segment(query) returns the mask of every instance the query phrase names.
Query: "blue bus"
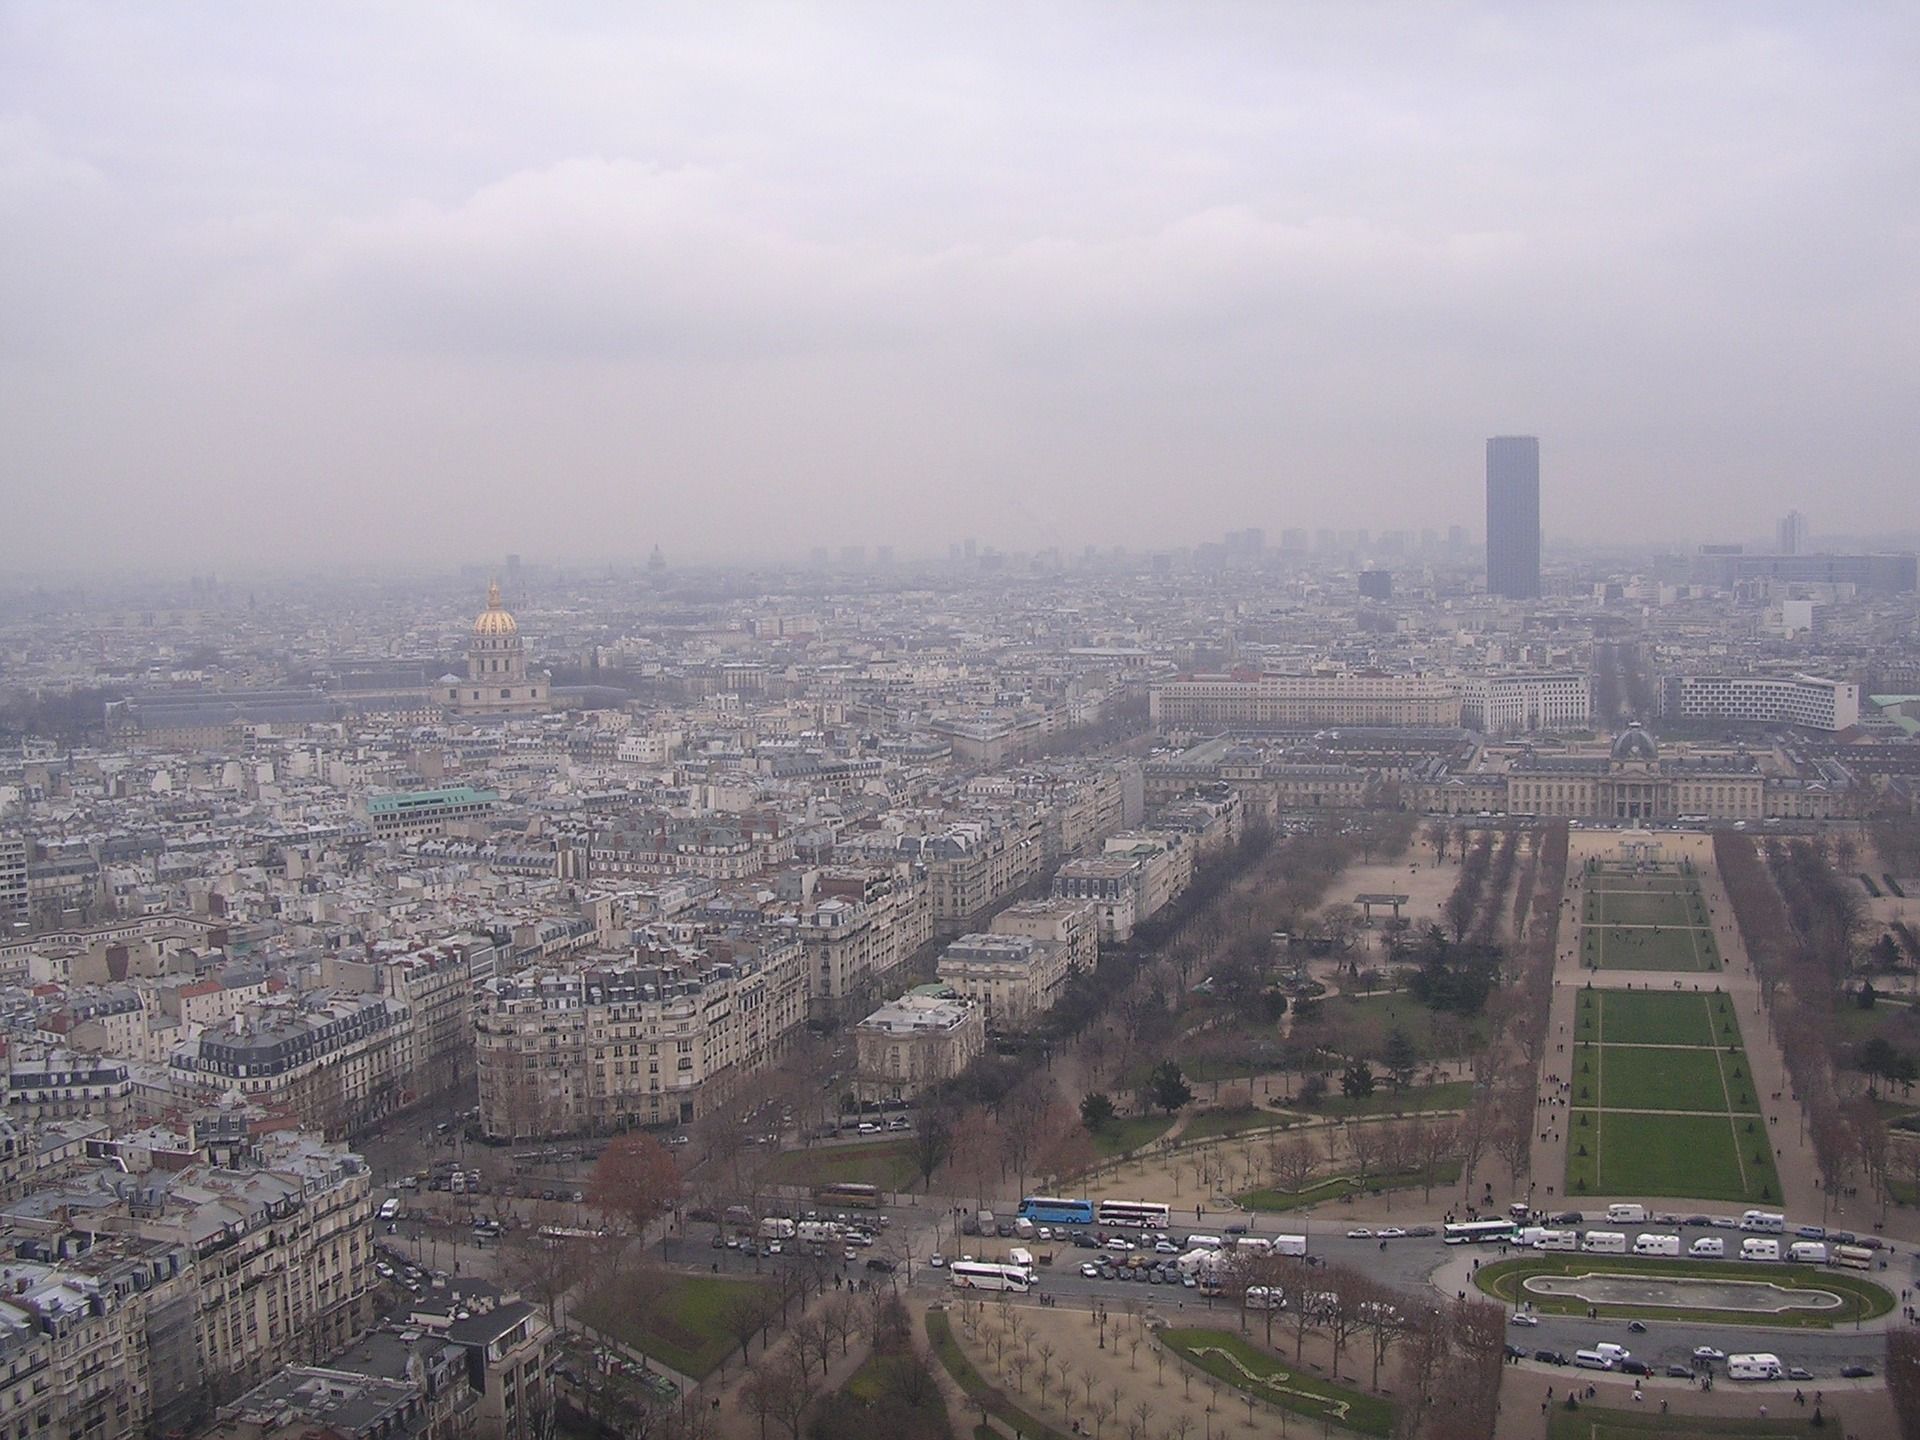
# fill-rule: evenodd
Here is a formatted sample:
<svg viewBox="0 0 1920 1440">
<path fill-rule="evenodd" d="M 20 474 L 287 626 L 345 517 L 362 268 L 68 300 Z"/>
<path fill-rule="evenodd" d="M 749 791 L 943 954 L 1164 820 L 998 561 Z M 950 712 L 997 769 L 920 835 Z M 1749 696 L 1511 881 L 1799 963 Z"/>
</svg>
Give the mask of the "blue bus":
<svg viewBox="0 0 1920 1440">
<path fill-rule="evenodd" d="M 1040 1224 L 1054 1225 L 1058 1224 L 1091 1225 L 1096 1217 L 1092 1203 L 1085 1199 L 1070 1199 L 1040 1196 L 1022 1198 L 1017 1212 L 1018 1216 Z"/>
</svg>

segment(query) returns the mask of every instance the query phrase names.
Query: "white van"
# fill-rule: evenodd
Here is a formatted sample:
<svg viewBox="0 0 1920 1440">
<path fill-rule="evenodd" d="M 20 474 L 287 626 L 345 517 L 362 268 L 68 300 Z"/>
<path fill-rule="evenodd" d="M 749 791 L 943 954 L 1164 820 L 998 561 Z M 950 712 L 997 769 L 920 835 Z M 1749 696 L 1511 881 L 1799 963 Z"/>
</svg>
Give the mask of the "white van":
<svg viewBox="0 0 1920 1440">
<path fill-rule="evenodd" d="M 1547 1251 L 1577 1251 L 1580 1247 L 1580 1235 L 1578 1231 L 1567 1229 L 1550 1229 L 1542 1232 L 1537 1248 Z"/>
<path fill-rule="evenodd" d="M 1008 1263 L 1026 1270 L 1031 1271 L 1035 1269 L 1035 1261 L 1031 1252 L 1025 1248 L 1014 1247 L 1009 1250 Z"/>
<path fill-rule="evenodd" d="M 1677 1257 L 1679 1253 L 1679 1236 L 1644 1233 L 1636 1237 L 1633 1246 L 1633 1254 L 1645 1256 L 1668 1256 Z"/>
<path fill-rule="evenodd" d="M 1647 1218 L 1647 1213 L 1644 1205 L 1636 1203 L 1617 1203 L 1608 1205 L 1607 1218 L 1611 1223 L 1643 1223 Z"/>
<path fill-rule="evenodd" d="M 795 1238 L 797 1231 L 796 1223 L 792 1218 L 768 1216 L 762 1219 L 759 1226 L 759 1237 L 764 1240 L 778 1239 L 783 1240 Z"/>
<path fill-rule="evenodd" d="M 1780 1258 L 1780 1246 L 1778 1240 L 1750 1238 L 1742 1241 L 1740 1258 L 1745 1261 L 1768 1262 L 1777 1262 Z"/>
<path fill-rule="evenodd" d="M 1791 1244 L 1789 1248 L 1789 1257 L 1793 1262 L 1810 1264 L 1825 1265 L 1829 1262 L 1828 1248 L 1824 1243 L 1803 1241 Z"/>
<path fill-rule="evenodd" d="M 1223 1241 L 1218 1235 L 1196 1234 L 1188 1234 L 1185 1238 L 1185 1245 L 1188 1250 L 1201 1250 L 1218 1251 L 1223 1248 Z"/>
<path fill-rule="evenodd" d="M 1575 1352 L 1573 1363 L 1577 1367 L 1601 1370 L 1611 1370 L 1616 1367 L 1614 1361 L 1596 1350 L 1581 1349 Z"/>
<path fill-rule="evenodd" d="M 1772 1234 L 1784 1234 L 1785 1224 L 1785 1217 L 1779 1213 L 1750 1209 L 1743 1212 L 1738 1228 L 1749 1233 Z"/>
<path fill-rule="evenodd" d="M 1589 1231 L 1583 1237 L 1581 1250 L 1591 1253 L 1626 1254 L 1627 1242 L 1625 1234 L 1621 1232 Z"/>
<path fill-rule="evenodd" d="M 1611 1342 L 1597 1342 L 1592 1348 L 1596 1352 L 1606 1357 L 1616 1366 L 1622 1364 L 1631 1358 L 1631 1352 L 1627 1347 Z"/>
<path fill-rule="evenodd" d="M 1035 1237 L 1037 1228 L 1032 1220 L 1026 1217 L 1017 1217 L 1013 1223 L 1016 1237 L 1025 1240 L 1030 1240 Z"/>
<path fill-rule="evenodd" d="M 1235 1249 L 1239 1254 L 1260 1255 L 1271 1253 L 1273 1246 L 1272 1241 L 1265 1237 L 1242 1236 L 1236 1238 Z"/>
<path fill-rule="evenodd" d="M 378 1218 L 383 1221 L 392 1221 L 400 1214 L 401 1203 L 398 1198 L 389 1198 L 381 1204 L 378 1214 Z"/>
<path fill-rule="evenodd" d="M 1725 1258 L 1725 1241 L 1718 1237 L 1699 1237 L 1694 1240 L 1689 1248 L 1689 1255 L 1694 1258 Z"/>
<path fill-rule="evenodd" d="M 1277 1234 L 1272 1238 L 1271 1253 L 1286 1256 L 1305 1256 L 1308 1252 L 1307 1236 L 1303 1234 Z"/>
<path fill-rule="evenodd" d="M 1728 1370 L 1730 1378 L 1737 1380 L 1779 1380 L 1782 1376 L 1783 1370 L 1777 1355 L 1769 1353 L 1733 1354 L 1728 1359 Z"/>
</svg>

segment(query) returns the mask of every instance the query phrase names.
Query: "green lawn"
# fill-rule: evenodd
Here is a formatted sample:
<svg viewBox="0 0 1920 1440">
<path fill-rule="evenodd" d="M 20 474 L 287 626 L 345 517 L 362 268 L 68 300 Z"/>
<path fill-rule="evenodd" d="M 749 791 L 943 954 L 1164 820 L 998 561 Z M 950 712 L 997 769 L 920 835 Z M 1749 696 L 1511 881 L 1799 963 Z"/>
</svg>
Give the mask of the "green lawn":
<svg viewBox="0 0 1920 1440">
<path fill-rule="evenodd" d="M 1237 1110 L 1203 1110 L 1189 1119 L 1177 1139 L 1182 1144 L 1255 1132 L 1261 1132 L 1285 1129 L 1300 1122 L 1296 1117 L 1250 1107 Z"/>
<path fill-rule="evenodd" d="M 1342 1174 L 1318 1179 L 1300 1192 L 1288 1192 L 1271 1187 L 1264 1187 L 1238 1195 L 1238 1201 L 1245 1209 L 1268 1212 L 1279 1212 L 1303 1208 L 1324 1202 L 1337 1200 L 1342 1195 L 1355 1192 L 1354 1177 Z M 1426 1187 L 1423 1172 L 1409 1171 L 1369 1175 L 1366 1188 L 1370 1191 L 1402 1190 Z M 1443 1189 L 1458 1180 L 1460 1168 L 1458 1160 L 1434 1166 L 1433 1187 Z"/>
<path fill-rule="evenodd" d="M 1684 1318 L 1765 1328 L 1823 1329 L 1885 1315 L 1894 1307 L 1894 1297 L 1880 1285 L 1848 1271 L 1801 1265 L 1667 1259 L 1634 1256 L 1550 1253 L 1523 1256 L 1484 1263 L 1472 1278 L 1483 1291 L 1511 1305 L 1527 1297 L 1544 1313 L 1586 1314 L 1588 1303 L 1573 1296 L 1542 1296 L 1522 1290 L 1525 1279 L 1534 1275 L 1578 1276 L 1644 1274 L 1668 1278 L 1691 1277 L 1719 1280 L 1759 1280 L 1785 1288 L 1827 1291 L 1842 1298 L 1841 1308 L 1825 1311 L 1692 1311 L 1672 1307 L 1599 1304 L 1600 1316 L 1618 1319 L 1675 1319 Z"/>
<path fill-rule="evenodd" d="M 1473 1091 L 1472 1081 L 1459 1081 L 1427 1086 L 1412 1086 L 1403 1092 L 1395 1092 L 1385 1083 L 1378 1084 L 1373 1095 L 1352 1099 L 1336 1093 L 1329 1095 L 1312 1113 L 1323 1116 L 1339 1118 L 1404 1114 L 1463 1109 L 1469 1104 Z"/>
<path fill-rule="evenodd" d="M 1661 1044 L 1709 1046 L 1718 1043 L 1737 1043 L 1738 1031 L 1730 1000 L 1723 994 L 1647 991 L 1583 990 L 1576 1011 L 1576 1040 L 1621 1044 Z M 1721 1027 L 1732 1024 L 1732 1035 L 1722 1038 Z"/>
<path fill-rule="evenodd" d="M 1664 1416 L 1641 1409 L 1629 1411 L 1611 1409 L 1589 1404 L 1576 1411 L 1567 1411 L 1562 1403 L 1555 1402 L 1548 1425 L 1547 1440 L 1640 1440 L 1644 1437 L 1656 1437 L 1660 1440 L 1787 1440 L 1844 1432 L 1832 1412 L 1839 1407 L 1830 1406 L 1825 1430 L 1814 1428 L 1810 1412 L 1790 1418 L 1698 1417 L 1673 1414 Z"/>
<path fill-rule="evenodd" d="M 1402 991 L 1355 997 L 1339 995 L 1320 1002 L 1320 1019 L 1301 1029 L 1297 1038 L 1318 1042 L 1322 1036 L 1343 1055 L 1377 1061 L 1384 1057 L 1389 1036 L 1395 1028 L 1405 1031 L 1420 1061 L 1460 1058 L 1485 1042 L 1484 1025 L 1477 1020 L 1462 1022 L 1455 1017 L 1443 1017 Z"/>
<path fill-rule="evenodd" d="M 920 1176 L 913 1157 L 911 1141 L 901 1140 L 861 1144 L 818 1146 L 808 1149 L 785 1151 L 774 1157 L 768 1168 L 768 1178 L 775 1183 L 810 1187 L 830 1183 L 870 1183 L 890 1192 L 906 1189 L 919 1184 Z"/>
<path fill-rule="evenodd" d="M 698 1380 L 717 1368 L 738 1343 L 728 1323 L 730 1310 L 739 1296 L 761 1293 L 769 1304 L 776 1303 L 767 1287 L 759 1281 L 650 1271 L 639 1281 L 603 1286 L 590 1294 L 576 1312 L 586 1324 Z"/>
<path fill-rule="evenodd" d="M 1625 969 L 1693 973 L 1716 971 L 1722 966 L 1710 929 L 1700 928 L 1635 929 L 1616 926 L 1587 927 L 1583 939 L 1583 963 L 1602 969 Z"/>
<path fill-rule="evenodd" d="M 1299 1371 L 1277 1354 L 1252 1343 L 1233 1331 L 1194 1328 L 1160 1330 L 1159 1339 L 1175 1352 L 1232 1387 L 1292 1413 L 1361 1434 L 1385 1437 L 1392 1434 L 1397 1406 L 1388 1400 Z"/>
<path fill-rule="evenodd" d="M 1599 1105 L 1611 1109 L 1757 1113 L 1743 1051 L 1724 1055 L 1709 1048 L 1667 1048 L 1610 1044 L 1577 1047 L 1574 1104 L 1593 1103 L 1592 1081 L 1597 1078 Z"/>
<path fill-rule="evenodd" d="M 1114 1158 L 1140 1148 L 1159 1138 L 1172 1126 L 1172 1117 L 1164 1115 L 1148 1115 L 1117 1118 L 1092 1135 L 1093 1148 L 1101 1158 Z"/>
<path fill-rule="evenodd" d="M 1708 919 L 1704 904 L 1695 892 L 1616 890 L 1587 890 L 1584 921 L 1590 925 L 1612 925 L 1682 927 L 1706 924 Z"/>
<path fill-rule="evenodd" d="M 1576 1110 L 1572 1113 L 1566 1185 L 1566 1195 L 1621 1194 L 1778 1203 L 1781 1191 L 1765 1129 L 1758 1120 L 1710 1115 L 1643 1115 Z M 1745 1133 L 1748 1123 L 1756 1126 L 1753 1134 Z"/>
</svg>

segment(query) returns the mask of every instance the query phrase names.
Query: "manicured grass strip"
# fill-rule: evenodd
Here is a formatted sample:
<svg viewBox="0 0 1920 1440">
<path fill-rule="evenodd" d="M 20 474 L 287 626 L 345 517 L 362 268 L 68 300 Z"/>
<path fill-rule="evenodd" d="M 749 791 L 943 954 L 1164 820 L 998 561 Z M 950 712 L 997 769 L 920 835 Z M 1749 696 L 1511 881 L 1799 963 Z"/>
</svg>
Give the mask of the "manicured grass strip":
<svg viewBox="0 0 1920 1440">
<path fill-rule="evenodd" d="M 920 1177 L 912 1155 L 911 1141 L 899 1140 L 860 1144 L 828 1145 L 799 1150 L 783 1151 L 772 1159 L 766 1173 L 772 1183 L 809 1186 L 837 1183 L 859 1183 L 875 1185 L 886 1191 L 899 1191 L 919 1184 Z"/>
<path fill-rule="evenodd" d="M 1626 969 L 1694 973 L 1717 971 L 1722 967 L 1710 931 L 1699 928 L 1676 928 L 1654 929 L 1589 926 L 1584 937 L 1582 960 L 1601 969 Z"/>
<path fill-rule="evenodd" d="M 701 1379 L 716 1369 L 738 1343 L 730 1326 L 730 1309 L 738 1296 L 758 1292 L 774 1303 L 769 1287 L 757 1281 L 651 1271 L 647 1286 L 622 1285 L 617 1293 L 607 1287 L 592 1292 L 576 1312 L 586 1324 L 691 1377 Z"/>
<path fill-rule="evenodd" d="M 1844 1303 L 1838 1310 L 1823 1312 L 1757 1312 L 1609 1304 L 1597 1305 L 1602 1317 L 1681 1320 L 1779 1328 L 1825 1329 L 1883 1315 L 1893 1309 L 1894 1297 L 1880 1286 L 1849 1271 L 1799 1265 L 1663 1259 L 1628 1255 L 1552 1253 L 1508 1258 L 1483 1265 L 1473 1276 L 1479 1288 L 1511 1305 L 1528 1298 L 1540 1312 L 1585 1315 L 1589 1302 L 1572 1297 L 1541 1296 L 1521 1289 L 1524 1280 L 1531 1275 L 1646 1274 L 1669 1278 L 1689 1277 L 1724 1280 L 1757 1280 L 1785 1288 L 1827 1291 L 1840 1296 Z"/>
<path fill-rule="evenodd" d="M 1756 1120 L 1754 1134 L 1746 1134 L 1747 1118 L 1706 1115 L 1645 1115 L 1617 1112 L 1574 1111 L 1570 1120 L 1567 1195 L 1621 1194 L 1776 1203 L 1781 1192 L 1771 1153 L 1771 1141 Z"/>
<path fill-rule="evenodd" d="M 1587 999 L 1592 998 L 1598 1014 L 1598 1035 L 1581 1037 L 1617 1044 L 1712 1046 L 1717 1043 L 1721 1023 L 1732 1020 L 1732 1006 L 1726 996 L 1691 992 L 1630 991 L 1611 990 L 1582 992 L 1578 1013 L 1584 1018 L 1588 1012 Z"/>
<path fill-rule="evenodd" d="M 1295 1414 L 1361 1434 L 1385 1437 L 1393 1432 L 1396 1407 L 1385 1399 L 1319 1379 L 1299 1370 L 1274 1353 L 1250 1343 L 1234 1332 L 1215 1329 L 1161 1329 L 1157 1337 L 1176 1353 L 1240 1391 Z"/>
<path fill-rule="evenodd" d="M 1302 1208 L 1356 1192 L 1354 1177 L 1350 1175 L 1337 1175 L 1316 1182 L 1299 1192 L 1289 1192 L 1267 1187 L 1245 1192 L 1236 1198 L 1244 1208 L 1257 1211 L 1279 1212 Z M 1368 1191 L 1401 1190 L 1424 1187 L 1425 1183 L 1422 1173 L 1409 1171 L 1370 1175 L 1365 1186 Z M 1445 1188 L 1459 1179 L 1459 1161 L 1435 1166 L 1432 1183 L 1437 1188 Z"/>
<path fill-rule="evenodd" d="M 1604 1049 L 1604 1080 L 1600 1088 L 1600 1103 L 1606 1108 L 1724 1113 L 1733 1108 L 1748 1114 L 1757 1111 L 1749 1089 L 1742 1089 L 1736 1081 L 1729 1096 L 1716 1051 L 1709 1048 L 1666 1048 L 1608 1044 Z M 1728 1067 L 1728 1073 L 1737 1068 L 1745 1072 L 1744 1060 Z M 1744 1104 L 1728 1103 L 1743 1095 L 1747 1097 Z"/>
<path fill-rule="evenodd" d="M 949 1315 L 945 1310 L 930 1309 L 924 1318 L 930 1345 L 951 1377 L 973 1401 L 985 1401 L 989 1413 L 1015 1429 L 1016 1433 L 1039 1440 L 1068 1440 L 1062 1433 L 1028 1414 L 976 1369 L 953 1334 Z"/>
<path fill-rule="evenodd" d="M 1117 1118 L 1092 1135 L 1093 1150 L 1103 1158 L 1113 1158 L 1141 1148 L 1161 1137 L 1172 1124 L 1172 1117 L 1161 1115 Z"/>
<path fill-rule="evenodd" d="M 1239 1110 L 1205 1110 L 1191 1117 L 1176 1140 L 1181 1144 L 1257 1132 L 1281 1130 L 1300 1123 L 1297 1117 L 1251 1108 Z"/>
</svg>

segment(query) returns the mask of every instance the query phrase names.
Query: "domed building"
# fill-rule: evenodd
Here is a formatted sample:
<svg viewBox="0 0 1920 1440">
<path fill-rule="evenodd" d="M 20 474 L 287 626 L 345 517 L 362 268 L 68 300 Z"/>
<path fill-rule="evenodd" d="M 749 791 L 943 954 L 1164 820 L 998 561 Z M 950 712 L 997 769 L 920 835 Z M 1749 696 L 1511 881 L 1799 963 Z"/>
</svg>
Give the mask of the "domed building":
<svg viewBox="0 0 1920 1440">
<path fill-rule="evenodd" d="M 512 717 L 543 713 L 550 708 L 550 681 L 543 675 L 529 675 L 522 638 L 514 617 L 503 606 L 498 580 L 490 583 L 486 608 L 474 621 L 468 651 L 468 673 L 464 683 L 455 674 L 442 677 L 440 692 L 444 706 L 463 717 Z"/>
</svg>

